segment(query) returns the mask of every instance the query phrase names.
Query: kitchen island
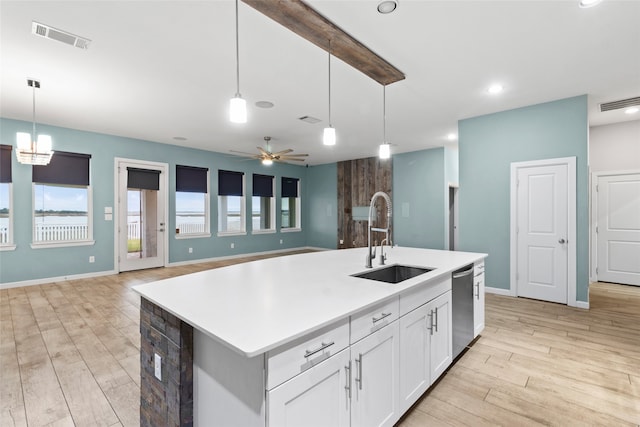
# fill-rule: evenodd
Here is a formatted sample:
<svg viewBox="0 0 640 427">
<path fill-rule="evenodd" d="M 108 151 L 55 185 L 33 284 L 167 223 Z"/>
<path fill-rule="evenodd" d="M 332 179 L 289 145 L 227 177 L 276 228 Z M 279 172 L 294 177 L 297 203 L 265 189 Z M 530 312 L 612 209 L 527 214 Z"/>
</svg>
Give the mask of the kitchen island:
<svg viewBox="0 0 640 427">
<path fill-rule="evenodd" d="M 311 253 L 273 258 L 191 274 L 133 287 L 142 296 L 141 309 L 141 424 L 157 422 L 204 425 L 297 425 L 305 417 L 305 425 L 369 425 L 374 420 L 391 426 L 451 363 L 451 272 L 467 265 L 483 263 L 485 254 L 393 247 L 385 248 L 387 265 L 399 264 L 427 268 L 432 270 L 395 284 L 360 278 L 352 276 L 370 269 L 364 268 L 366 248 Z M 413 385 L 422 364 L 424 379 Z M 382 389 L 367 394 L 378 382 Z M 375 259 L 374 270 L 382 268 Z"/>
</svg>

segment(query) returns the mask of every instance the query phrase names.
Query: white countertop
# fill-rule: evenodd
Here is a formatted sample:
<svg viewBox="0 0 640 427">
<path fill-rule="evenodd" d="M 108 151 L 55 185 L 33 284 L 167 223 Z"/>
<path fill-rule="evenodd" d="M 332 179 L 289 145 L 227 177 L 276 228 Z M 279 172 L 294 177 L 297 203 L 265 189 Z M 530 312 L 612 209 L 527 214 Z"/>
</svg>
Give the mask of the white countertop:
<svg viewBox="0 0 640 427">
<path fill-rule="evenodd" d="M 248 357 L 256 356 L 341 319 L 426 281 L 449 274 L 456 269 L 485 258 L 487 254 L 396 247 L 384 250 L 388 256 L 386 265 L 398 263 L 414 266 L 434 268 L 432 271 L 397 284 L 392 284 L 352 277 L 350 275 L 371 270 L 364 267 L 367 248 L 327 251 L 279 257 L 219 268 L 136 286 L 132 288 L 143 297 L 161 307 L 226 346 Z M 381 268 L 375 259 L 374 269 Z"/>
</svg>

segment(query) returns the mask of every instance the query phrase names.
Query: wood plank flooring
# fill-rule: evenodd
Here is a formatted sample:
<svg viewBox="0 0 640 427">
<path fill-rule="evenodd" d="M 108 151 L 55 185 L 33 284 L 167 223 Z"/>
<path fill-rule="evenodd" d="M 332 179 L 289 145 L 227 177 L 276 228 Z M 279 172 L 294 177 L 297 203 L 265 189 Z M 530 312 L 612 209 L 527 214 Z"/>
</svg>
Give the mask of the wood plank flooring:
<svg viewBox="0 0 640 427">
<path fill-rule="evenodd" d="M 590 288 L 590 311 L 550 303 L 488 294 L 486 302 L 486 329 L 477 341 L 399 423 L 402 427 L 462 425 L 473 426 L 508 426 L 573 425 L 640 426 L 640 287 L 595 283 Z M 126 273 L 90 279 L 60 282 L 43 285 L 0 290 L 0 426 L 137 426 L 139 422 L 139 297 L 131 289 L 133 285 L 264 257 L 248 257 L 240 259 Z"/>
</svg>

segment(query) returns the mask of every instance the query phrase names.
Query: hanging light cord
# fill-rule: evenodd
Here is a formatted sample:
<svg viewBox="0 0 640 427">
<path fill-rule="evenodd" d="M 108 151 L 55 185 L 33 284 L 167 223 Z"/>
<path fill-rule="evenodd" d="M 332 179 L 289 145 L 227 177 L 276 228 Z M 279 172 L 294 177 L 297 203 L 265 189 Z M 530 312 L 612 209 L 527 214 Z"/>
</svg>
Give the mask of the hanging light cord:
<svg viewBox="0 0 640 427">
<path fill-rule="evenodd" d="M 383 143 L 385 144 L 387 143 L 386 134 L 386 85 L 383 85 Z"/>
<path fill-rule="evenodd" d="M 329 127 L 332 127 L 331 112 L 331 40 L 329 40 L 328 59 L 328 99 L 329 103 L 328 107 L 329 119 Z"/>
<path fill-rule="evenodd" d="M 237 88 L 236 97 L 240 97 L 239 84 L 240 79 L 239 68 L 239 31 L 238 26 L 239 28 L 238 11 L 238 0 L 236 0 L 235 3 L 235 13 L 236 35 L 236 70 L 237 84 Z"/>
</svg>

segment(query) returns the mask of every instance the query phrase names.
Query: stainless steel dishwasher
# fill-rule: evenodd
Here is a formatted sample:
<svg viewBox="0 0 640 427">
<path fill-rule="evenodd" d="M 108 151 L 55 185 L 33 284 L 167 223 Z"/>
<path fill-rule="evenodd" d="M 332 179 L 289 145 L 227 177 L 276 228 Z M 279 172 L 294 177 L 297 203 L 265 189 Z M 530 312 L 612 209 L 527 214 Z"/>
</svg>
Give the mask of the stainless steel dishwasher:
<svg viewBox="0 0 640 427">
<path fill-rule="evenodd" d="M 453 342 L 453 358 L 455 359 L 473 339 L 474 333 L 474 300 L 473 279 L 474 265 L 470 264 L 452 273 L 452 312 L 453 334 L 452 338 Z"/>
</svg>

